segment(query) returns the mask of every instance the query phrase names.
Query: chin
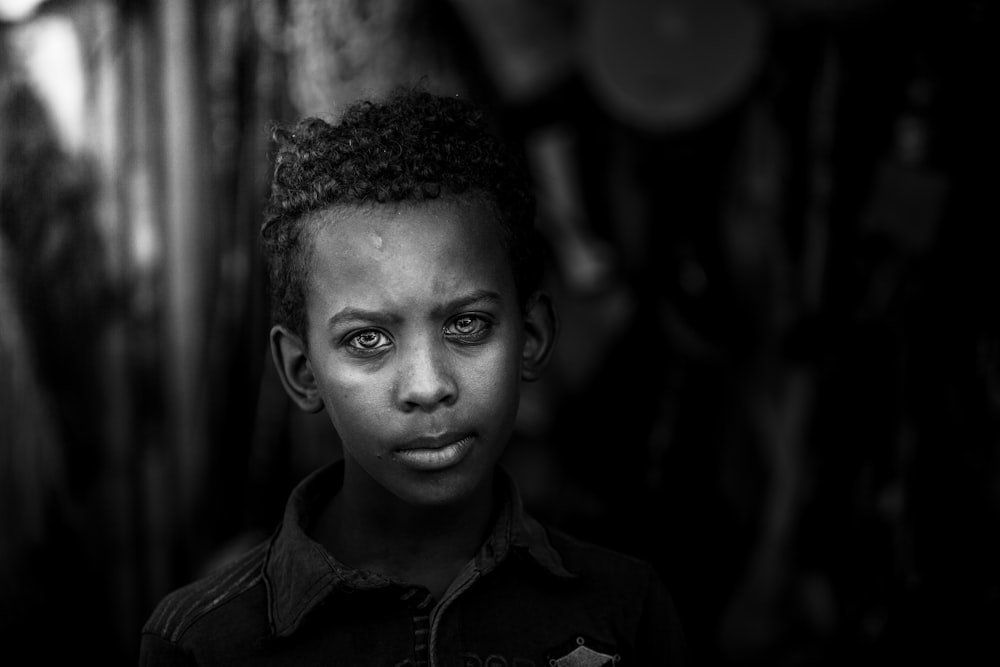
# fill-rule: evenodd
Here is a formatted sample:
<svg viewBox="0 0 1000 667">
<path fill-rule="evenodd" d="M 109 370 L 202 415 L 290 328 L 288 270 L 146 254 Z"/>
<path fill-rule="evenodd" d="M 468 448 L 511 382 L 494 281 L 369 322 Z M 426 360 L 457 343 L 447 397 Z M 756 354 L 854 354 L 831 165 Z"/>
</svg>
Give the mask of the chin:
<svg viewBox="0 0 1000 667">
<path fill-rule="evenodd" d="M 410 483 L 396 493 L 397 497 L 414 506 L 429 508 L 444 508 L 465 505 L 477 498 L 479 491 L 484 488 L 487 481 L 482 474 L 474 475 L 447 470 L 435 473 L 425 473 L 415 480 L 411 478 Z"/>
</svg>

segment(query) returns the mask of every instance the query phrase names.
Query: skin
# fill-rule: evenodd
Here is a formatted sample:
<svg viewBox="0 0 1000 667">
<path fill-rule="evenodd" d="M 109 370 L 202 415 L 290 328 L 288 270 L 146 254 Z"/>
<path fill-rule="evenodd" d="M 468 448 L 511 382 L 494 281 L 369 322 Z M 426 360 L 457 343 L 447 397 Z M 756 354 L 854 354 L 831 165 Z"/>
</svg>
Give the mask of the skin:
<svg viewBox="0 0 1000 667">
<path fill-rule="evenodd" d="M 494 502 L 493 473 L 514 428 L 522 381 L 536 379 L 547 362 L 557 327 L 549 298 L 538 291 L 525 304 L 519 301 L 508 257 L 500 244 L 491 209 L 481 203 L 432 200 L 428 202 L 326 210 L 316 235 L 306 292 L 307 330 L 304 341 L 280 325 L 271 330 L 272 351 L 286 390 L 300 408 L 309 411 L 326 410 L 342 441 L 345 463 L 344 486 L 313 527 L 313 537 L 345 563 L 427 586 L 438 598 L 460 569 L 476 552 L 490 526 Z"/>
</svg>

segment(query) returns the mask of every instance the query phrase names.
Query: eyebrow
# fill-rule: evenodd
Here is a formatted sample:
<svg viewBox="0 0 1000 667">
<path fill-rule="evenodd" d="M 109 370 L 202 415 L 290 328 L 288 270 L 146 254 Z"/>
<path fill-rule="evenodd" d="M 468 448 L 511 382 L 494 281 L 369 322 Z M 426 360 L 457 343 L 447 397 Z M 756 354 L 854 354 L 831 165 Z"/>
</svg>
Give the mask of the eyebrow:
<svg viewBox="0 0 1000 667">
<path fill-rule="evenodd" d="M 494 305 L 502 303 L 502 297 L 499 293 L 489 290 L 475 290 L 467 295 L 457 298 L 445 304 L 441 310 L 448 312 L 468 307 L 477 304 L 485 302 Z"/>
<path fill-rule="evenodd" d="M 371 310 L 354 307 L 345 307 L 329 318 L 326 325 L 331 328 L 346 322 L 358 321 L 391 324 L 397 324 L 402 319 L 397 315 L 383 311 Z M 493 305 L 502 303 L 503 299 L 499 293 L 489 290 L 476 290 L 467 294 L 452 300 L 434 309 L 434 313 L 444 313 L 462 309 L 478 304 L 487 303 Z"/>
</svg>

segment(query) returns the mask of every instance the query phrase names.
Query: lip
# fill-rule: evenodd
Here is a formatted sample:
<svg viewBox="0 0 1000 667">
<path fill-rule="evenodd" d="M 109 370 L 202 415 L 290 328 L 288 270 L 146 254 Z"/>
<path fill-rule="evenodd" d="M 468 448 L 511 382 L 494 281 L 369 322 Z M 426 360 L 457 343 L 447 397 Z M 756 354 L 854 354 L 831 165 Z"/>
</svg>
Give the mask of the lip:
<svg viewBox="0 0 1000 667">
<path fill-rule="evenodd" d="M 474 439 L 473 434 L 446 434 L 439 436 L 420 437 L 410 441 L 395 451 L 394 456 L 397 460 L 412 468 L 423 471 L 429 471 L 442 470 L 456 465 L 462 461 L 470 450 Z"/>
<path fill-rule="evenodd" d="M 406 451 L 420 449 L 427 449 L 434 450 L 443 448 L 471 436 L 469 433 L 448 431 L 440 434 L 417 437 L 410 440 L 397 448 L 397 451 Z"/>
</svg>

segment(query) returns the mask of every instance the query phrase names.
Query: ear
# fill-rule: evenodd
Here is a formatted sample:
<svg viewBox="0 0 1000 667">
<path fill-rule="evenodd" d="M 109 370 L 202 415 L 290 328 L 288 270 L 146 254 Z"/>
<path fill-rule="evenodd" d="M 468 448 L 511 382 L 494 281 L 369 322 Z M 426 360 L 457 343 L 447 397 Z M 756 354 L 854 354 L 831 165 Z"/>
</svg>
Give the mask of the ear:
<svg viewBox="0 0 1000 667">
<path fill-rule="evenodd" d="M 521 375 L 523 380 L 531 382 L 539 379 L 549 362 L 558 333 L 559 324 L 551 297 L 545 292 L 537 291 L 529 298 L 524 315 L 524 340 L 522 352 Z"/>
<path fill-rule="evenodd" d="M 279 377 L 286 392 L 296 405 L 305 412 L 314 413 L 320 411 L 323 405 L 307 353 L 306 347 L 302 339 L 283 326 L 277 325 L 272 328 L 270 334 L 270 346 L 273 360 Z"/>
</svg>

